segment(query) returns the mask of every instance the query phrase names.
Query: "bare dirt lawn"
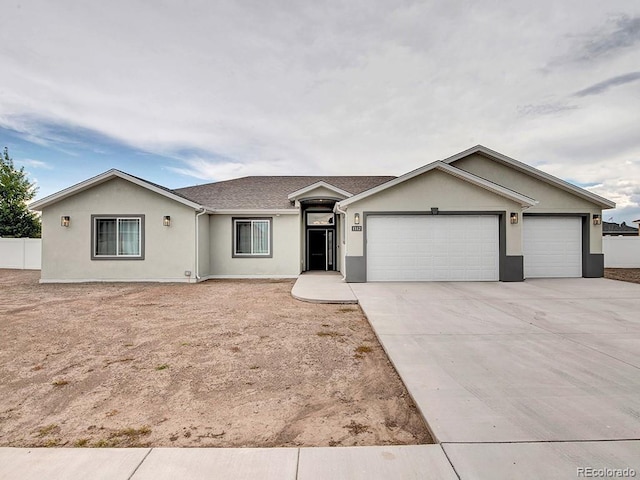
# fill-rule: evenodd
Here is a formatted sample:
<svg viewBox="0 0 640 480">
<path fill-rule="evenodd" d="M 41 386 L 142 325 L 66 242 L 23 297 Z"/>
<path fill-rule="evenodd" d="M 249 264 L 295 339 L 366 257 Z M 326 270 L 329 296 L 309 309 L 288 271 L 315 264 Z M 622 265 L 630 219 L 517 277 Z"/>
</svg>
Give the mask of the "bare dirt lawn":
<svg viewBox="0 0 640 480">
<path fill-rule="evenodd" d="M 115 446 L 252 447 L 415 444 L 432 442 L 426 427 L 358 306 L 321 305 L 298 302 L 290 296 L 292 281 L 210 281 L 195 285 L 167 284 L 89 284 L 39 285 L 39 272 L 0 270 L 0 446 Z"/>
<path fill-rule="evenodd" d="M 640 268 L 605 268 L 605 277 L 611 279 L 624 281 L 634 283 L 640 283 Z"/>
</svg>

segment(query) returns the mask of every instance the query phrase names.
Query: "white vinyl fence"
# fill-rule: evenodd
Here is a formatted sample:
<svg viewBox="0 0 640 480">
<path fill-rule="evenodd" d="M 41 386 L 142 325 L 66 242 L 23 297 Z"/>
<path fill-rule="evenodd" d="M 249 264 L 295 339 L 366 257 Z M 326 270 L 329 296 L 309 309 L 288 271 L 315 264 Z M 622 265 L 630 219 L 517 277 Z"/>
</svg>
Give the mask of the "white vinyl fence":
<svg viewBox="0 0 640 480">
<path fill-rule="evenodd" d="M 23 238 L 0 238 L 0 268 L 13 269 L 30 269 L 37 270 L 41 269 L 41 254 L 42 246 L 41 239 Z"/>
<path fill-rule="evenodd" d="M 640 268 L 640 236 L 632 236 L 628 237 L 618 236 L 603 236 L 603 242 L 604 264 L 606 268 Z"/>
</svg>

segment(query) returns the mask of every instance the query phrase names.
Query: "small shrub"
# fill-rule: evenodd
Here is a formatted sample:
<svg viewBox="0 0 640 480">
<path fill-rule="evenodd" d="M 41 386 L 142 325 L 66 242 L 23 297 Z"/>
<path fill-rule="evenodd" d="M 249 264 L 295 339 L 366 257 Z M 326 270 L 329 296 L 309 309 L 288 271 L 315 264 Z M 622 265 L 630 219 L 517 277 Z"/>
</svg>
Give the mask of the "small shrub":
<svg viewBox="0 0 640 480">
<path fill-rule="evenodd" d="M 353 420 L 348 425 L 344 425 L 343 428 L 349 430 L 350 434 L 353 435 L 357 435 L 361 433 L 364 433 L 369 431 L 369 427 L 367 425 L 363 424 L 357 423 Z"/>
<path fill-rule="evenodd" d="M 37 437 L 41 438 L 45 436 L 49 435 L 53 433 L 57 433 L 60 429 L 58 425 L 56 424 L 52 424 L 42 427 L 37 430 Z"/>
<path fill-rule="evenodd" d="M 76 440 L 73 445 L 75 447 L 82 448 L 80 447 L 85 447 L 88 445 L 89 439 L 87 438 L 83 438 Z"/>
<path fill-rule="evenodd" d="M 345 335 L 335 331 L 320 331 L 315 334 L 321 337 L 341 337 Z"/>
<path fill-rule="evenodd" d="M 41 446 L 44 447 L 48 448 L 60 446 L 61 444 L 61 439 L 59 438 L 51 438 L 42 444 Z"/>
<path fill-rule="evenodd" d="M 373 351 L 372 347 L 364 345 L 358 346 L 355 350 L 357 354 L 369 353 Z"/>
<path fill-rule="evenodd" d="M 145 425 L 137 429 L 132 427 L 123 429 L 113 432 L 110 436 L 110 438 L 123 437 L 132 438 L 136 438 L 140 436 L 145 436 L 150 434 L 151 430 L 149 426 Z"/>
<path fill-rule="evenodd" d="M 165 363 L 166 364 L 161 364 L 155 367 L 156 370 L 161 371 L 159 370 L 164 370 L 170 367 L 169 366 L 169 365 Z"/>
</svg>

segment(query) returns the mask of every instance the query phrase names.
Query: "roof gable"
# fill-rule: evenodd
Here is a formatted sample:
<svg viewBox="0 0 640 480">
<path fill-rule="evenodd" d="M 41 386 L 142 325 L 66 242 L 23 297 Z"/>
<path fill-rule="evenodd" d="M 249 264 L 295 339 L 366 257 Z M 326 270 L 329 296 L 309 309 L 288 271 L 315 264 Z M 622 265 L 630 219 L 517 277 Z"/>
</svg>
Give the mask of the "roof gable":
<svg viewBox="0 0 640 480">
<path fill-rule="evenodd" d="M 33 210 L 41 210 L 46 207 L 86 190 L 115 178 L 120 178 L 187 206 L 198 210 L 204 207 L 196 203 L 180 194 L 159 185 L 131 175 L 116 169 L 112 169 L 101 174 L 84 181 L 48 196 L 29 205 L 29 208 Z"/>
<path fill-rule="evenodd" d="M 297 190 L 289 194 L 288 197 L 289 201 L 297 200 L 314 191 L 323 188 L 335 193 L 337 197 L 345 198 L 350 197 L 354 195 L 347 191 L 334 186 L 322 180 L 303 188 Z"/>
<path fill-rule="evenodd" d="M 598 195 L 528 165 L 481 145 L 477 145 L 441 161 L 451 166 L 460 160 L 475 154 L 479 154 L 491 160 L 502 164 L 556 187 L 596 204 L 604 208 L 615 208 L 615 203 Z"/>
<path fill-rule="evenodd" d="M 342 208 L 375 194 L 416 177 L 427 173 L 434 170 L 438 170 L 480 187 L 516 202 L 525 207 L 531 207 L 537 203 L 536 199 L 531 198 L 465 171 L 439 161 L 435 161 L 395 179 L 378 186 L 342 201 L 337 204 Z"/>
</svg>

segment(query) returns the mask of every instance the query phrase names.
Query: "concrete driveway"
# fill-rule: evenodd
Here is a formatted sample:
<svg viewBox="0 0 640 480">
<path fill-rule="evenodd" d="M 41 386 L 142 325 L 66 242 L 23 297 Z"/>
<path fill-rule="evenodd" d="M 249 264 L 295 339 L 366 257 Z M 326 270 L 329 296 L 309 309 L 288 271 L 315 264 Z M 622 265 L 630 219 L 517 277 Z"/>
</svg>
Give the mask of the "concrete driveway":
<svg viewBox="0 0 640 480">
<path fill-rule="evenodd" d="M 582 451 L 586 468 L 595 448 L 601 454 L 598 459 L 640 469 L 640 376 L 640 285 L 604 279 L 539 279 L 516 283 L 386 283 L 352 284 L 352 288 L 380 340 L 437 439 L 443 446 L 458 473 L 464 473 L 465 465 L 478 475 L 486 465 L 495 474 L 495 462 L 512 449 L 517 449 L 521 467 L 528 462 L 540 469 L 553 455 L 539 453 L 551 448 L 560 462 L 571 459 L 571 465 L 579 466 Z M 592 444 L 564 444 L 564 449 L 576 447 L 570 454 L 536 442 L 608 442 L 621 441 L 618 445 L 597 448 Z M 536 445 L 530 458 L 515 443 Z M 524 478 L 520 470 L 505 472 L 505 478 L 512 474 Z M 493 450 L 489 444 L 477 449 L 477 443 L 502 445 Z"/>
</svg>

